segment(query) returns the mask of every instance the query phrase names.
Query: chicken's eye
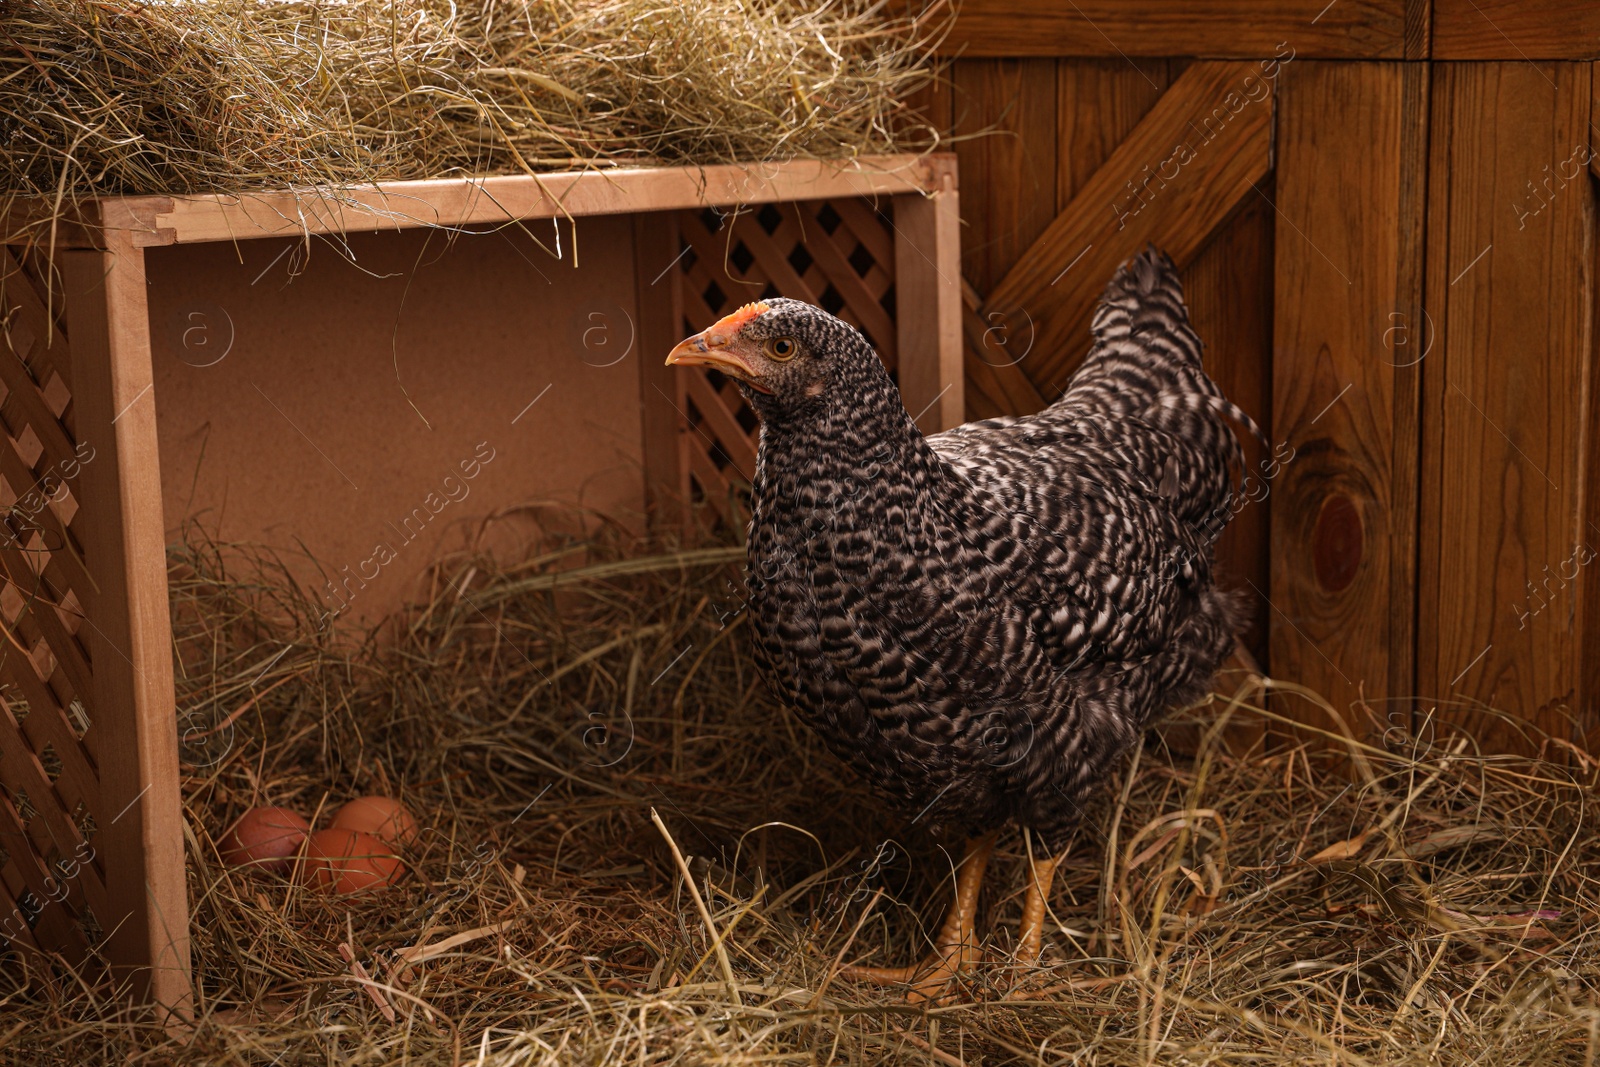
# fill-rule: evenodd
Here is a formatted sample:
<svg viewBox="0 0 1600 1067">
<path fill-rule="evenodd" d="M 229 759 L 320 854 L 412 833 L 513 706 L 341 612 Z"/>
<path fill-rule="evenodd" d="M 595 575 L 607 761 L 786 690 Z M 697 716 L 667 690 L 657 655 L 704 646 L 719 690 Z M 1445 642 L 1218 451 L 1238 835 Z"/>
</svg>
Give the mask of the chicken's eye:
<svg viewBox="0 0 1600 1067">
<path fill-rule="evenodd" d="M 780 337 L 767 340 L 765 346 L 767 354 L 775 360 L 785 361 L 794 357 L 798 351 L 798 345 L 792 338 Z"/>
</svg>

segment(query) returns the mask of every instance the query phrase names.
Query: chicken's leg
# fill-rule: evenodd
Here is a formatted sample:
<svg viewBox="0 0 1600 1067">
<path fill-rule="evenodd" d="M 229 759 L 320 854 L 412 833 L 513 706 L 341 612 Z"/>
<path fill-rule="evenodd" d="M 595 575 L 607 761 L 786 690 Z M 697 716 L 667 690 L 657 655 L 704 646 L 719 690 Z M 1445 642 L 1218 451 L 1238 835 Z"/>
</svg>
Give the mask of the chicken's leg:
<svg viewBox="0 0 1600 1067">
<path fill-rule="evenodd" d="M 977 942 L 975 928 L 976 907 L 983 878 L 997 837 L 997 832 L 968 841 L 963 859 L 957 870 L 955 899 L 935 942 L 934 952 L 919 964 L 899 968 L 849 967 L 840 972 L 846 976 L 860 978 L 880 984 L 915 983 L 907 998 L 914 1001 L 930 999 L 941 991 L 953 977 L 977 958 Z"/>
<path fill-rule="evenodd" d="M 1019 933 L 1019 942 L 1016 958 L 1019 963 L 1033 963 L 1039 958 L 1042 946 L 1042 938 L 1049 894 L 1061 857 L 1035 858 L 1029 855 L 1029 882 L 1026 893 Z"/>
</svg>

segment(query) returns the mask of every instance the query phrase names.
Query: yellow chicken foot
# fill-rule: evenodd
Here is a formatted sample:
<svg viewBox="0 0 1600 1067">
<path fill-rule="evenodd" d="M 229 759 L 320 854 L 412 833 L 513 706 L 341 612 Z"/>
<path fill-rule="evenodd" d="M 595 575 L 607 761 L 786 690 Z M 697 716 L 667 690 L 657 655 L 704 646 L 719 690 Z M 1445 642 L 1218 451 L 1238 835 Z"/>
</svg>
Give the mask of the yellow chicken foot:
<svg viewBox="0 0 1600 1067">
<path fill-rule="evenodd" d="M 998 833 L 968 840 L 962 861 L 957 870 L 955 899 L 935 941 L 934 952 L 919 964 L 901 968 L 848 967 L 840 971 L 842 975 L 886 985 L 913 983 L 906 999 L 916 1002 L 930 999 L 939 994 L 955 976 L 978 958 L 975 922 L 978 896 Z"/>
<path fill-rule="evenodd" d="M 1037 961 L 1041 953 L 1043 932 L 1049 894 L 1061 857 L 1035 858 L 1029 855 L 1029 881 L 1026 892 L 1019 933 L 1019 941 L 1016 957 L 1018 963 L 1031 964 Z"/>
</svg>

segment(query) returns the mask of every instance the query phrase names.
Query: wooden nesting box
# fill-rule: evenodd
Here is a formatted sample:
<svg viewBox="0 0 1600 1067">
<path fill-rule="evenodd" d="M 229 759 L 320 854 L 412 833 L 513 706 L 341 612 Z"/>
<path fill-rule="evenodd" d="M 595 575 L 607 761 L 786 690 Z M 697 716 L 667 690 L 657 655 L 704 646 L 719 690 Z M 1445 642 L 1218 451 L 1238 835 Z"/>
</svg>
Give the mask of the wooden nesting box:
<svg viewBox="0 0 1600 1067">
<path fill-rule="evenodd" d="M 454 532 L 529 501 L 554 500 L 640 516 L 698 497 L 722 508 L 753 466 L 754 423 L 731 384 L 700 371 L 667 370 L 661 362 L 670 345 L 740 303 L 776 294 L 814 301 L 855 323 L 874 339 L 926 430 L 957 424 L 963 407 L 955 170 L 950 157 L 872 157 L 852 162 L 654 169 L 388 184 L 358 191 L 98 200 L 41 233 L 55 243 L 0 251 L 0 309 L 9 355 L 0 355 L 0 506 L 5 506 L 0 617 L 7 635 L 0 670 L 0 933 L 25 946 L 59 952 L 75 963 L 96 952 L 140 993 L 181 1011 L 190 996 L 188 921 L 165 546 L 191 516 L 225 539 L 307 550 L 304 574 L 332 616 L 372 618 L 399 604 Z"/>
</svg>

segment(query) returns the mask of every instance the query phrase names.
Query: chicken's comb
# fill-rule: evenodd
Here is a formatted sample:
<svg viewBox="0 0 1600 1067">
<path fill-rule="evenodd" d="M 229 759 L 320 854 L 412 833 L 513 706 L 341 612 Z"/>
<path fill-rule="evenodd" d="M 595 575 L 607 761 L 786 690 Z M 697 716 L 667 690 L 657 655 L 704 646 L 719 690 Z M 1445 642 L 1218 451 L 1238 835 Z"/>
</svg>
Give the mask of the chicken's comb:
<svg viewBox="0 0 1600 1067">
<path fill-rule="evenodd" d="M 714 328 L 733 334 L 754 319 L 770 310 L 770 305 L 765 302 L 752 302 L 744 305 L 717 322 Z"/>
</svg>

